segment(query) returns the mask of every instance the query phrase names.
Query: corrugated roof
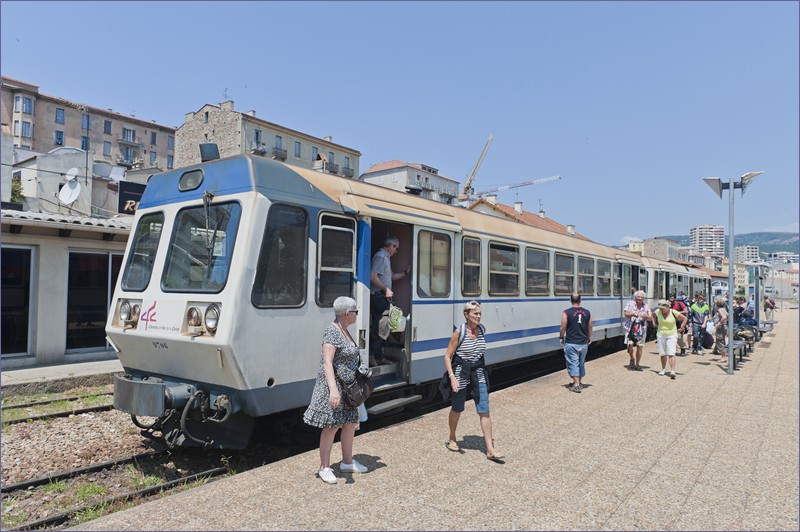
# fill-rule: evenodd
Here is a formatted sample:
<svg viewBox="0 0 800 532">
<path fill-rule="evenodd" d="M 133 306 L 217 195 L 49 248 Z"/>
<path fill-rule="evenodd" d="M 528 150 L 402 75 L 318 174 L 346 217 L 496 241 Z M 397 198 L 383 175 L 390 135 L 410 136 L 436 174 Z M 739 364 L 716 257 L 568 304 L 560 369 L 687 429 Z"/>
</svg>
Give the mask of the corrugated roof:
<svg viewBox="0 0 800 532">
<path fill-rule="evenodd" d="M 80 216 L 55 213 L 43 213 L 28 211 L 2 210 L 2 223 L 7 223 L 19 225 L 26 225 L 26 222 L 30 222 L 30 225 L 40 225 L 43 223 L 50 223 L 54 225 L 63 225 L 63 228 L 74 228 L 74 226 L 79 226 L 87 228 L 99 228 L 114 229 L 130 231 L 132 224 L 133 216 L 122 216 L 115 218 L 107 218 Z"/>
</svg>

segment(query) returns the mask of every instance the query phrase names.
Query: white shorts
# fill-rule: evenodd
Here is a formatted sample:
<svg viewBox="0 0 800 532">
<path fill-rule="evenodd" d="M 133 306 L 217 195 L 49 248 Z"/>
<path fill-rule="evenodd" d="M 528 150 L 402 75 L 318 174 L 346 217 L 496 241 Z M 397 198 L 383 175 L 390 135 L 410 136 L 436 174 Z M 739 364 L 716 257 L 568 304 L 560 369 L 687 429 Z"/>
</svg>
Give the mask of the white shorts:
<svg viewBox="0 0 800 532">
<path fill-rule="evenodd" d="M 677 335 L 667 336 L 663 336 L 659 334 L 657 337 L 657 342 L 659 355 L 664 356 L 676 356 L 677 341 L 678 339 Z"/>
</svg>

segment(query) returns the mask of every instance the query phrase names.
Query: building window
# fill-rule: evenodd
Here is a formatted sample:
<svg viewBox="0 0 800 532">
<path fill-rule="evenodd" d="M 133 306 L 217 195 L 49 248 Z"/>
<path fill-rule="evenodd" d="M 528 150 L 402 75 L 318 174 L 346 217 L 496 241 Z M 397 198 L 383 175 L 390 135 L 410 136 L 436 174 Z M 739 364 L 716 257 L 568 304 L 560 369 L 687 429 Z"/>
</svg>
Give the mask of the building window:
<svg viewBox="0 0 800 532">
<path fill-rule="evenodd" d="M 135 142 L 136 138 L 135 130 L 123 127 L 122 134 L 122 140 L 129 142 Z"/>
<path fill-rule="evenodd" d="M 150 144 L 153 145 L 157 145 L 157 133 L 155 132 L 151 132 L 150 139 Z"/>
<path fill-rule="evenodd" d="M 55 123 L 64 124 L 65 116 L 65 114 L 64 109 L 60 108 L 56 108 L 55 113 Z"/>
<path fill-rule="evenodd" d="M 69 254 L 67 297 L 67 349 L 80 349 L 106 346 L 105 333 L 105 324 L 108 313 L 111 293 L 116 283 L 122 263 L 122 254 L 102 253 L 80 253 L 74 252 Z"/>
<path fill-rule="evenodd" d="M 81 149 L 87 151 L 89 150 L 89 137 L 87 136 L 81 136 Z"/>
<path fill-rule="evenodd" d="M 150 165 L 155 166 L 157 162 L 157 154 L 155 151 L 151 151 L 150 154 Z"/>
<path fill-rule="evenodd" d="M 14 108 L 14 112 L 20 112 L 21 110 L 21 96 L 17 95 L 16 97 L 15 95 Z"/>
<path fill-rule="evenodd" d="M 15 120 L 14 122 L 13 133 L 14 136 L 19 136 L 20 134 L 20 122 L 19 120 Z"/>
<path fill-rule="evenodd" d="M 282 137 L 278 135 L 276 135 L 275 138 L 275 146 L 273 147 L 280 149 L 282 148 Z"/>
<path fill-rule="evenodd" d="M 27 138 L 32 138 L 32 132 L 33 128 L 30 122 L 24 121 L 22 123 L 22 132 L 21 136 Z"/>
<path fill-rule="evenodd" d="M 297 159 L 301 157 L 301 144 L 299 141 L 295 141 L 294 146 L 294 155 Z"/>
<path fill-rule="evenodd" d="M 90 128 L 90 116 L 87 114 L 83 114 L 82 119 L 82 129 L 87 130 L 91 129 Z"/>
<path fill-rule="evenodd" d="M 209 112 L 207 111 L 205 112 L 204 113 L 204 123 L 208 123 L 209 119 Z"/>
<path fill-rule="evenodd" d="M 28 114 L 33 114 L 33 101 L 31 98 L 25 97 L 23 99 L 23 105 L 22 112 Z"/>
<path fill-rule="evenodd" d="M 257 129 L 254 132 L 254 140 L 255 142 L 260 144 L 261 142 L 261 130 Z"/>
<path fill-rule="evenodd" d="M 312 152 L 311 159 L 312 161 L 316 161 L 319 157 L 318 152 L 318 148 L 316 147 L 312 147 Z"/>
<path fill-rule="evenodd" d="M 349 156 L 345 156 L 344 159 L 344 168 L 346 169 L 350 169 L 350 158 Z"/>
<path fill-rule="evenodd" d="M 55 132 L 54 130 L 54 145 L 61 146 L 63 146 L 64 142 L 64 133 L 65 132 L 56 130 Z"/>
<path fill-rule="evenodd" d="M 111 143 L 107 141 L 105 141 L 103 145 L 103 155 L 106 156 L 110 156 L 111 154 Z"/>
<path fill-rule="evenodd" d="M 31 249 L 9 248 L 4 242 L 0 264 L 0 282 L 1 326 L 3 333 L 0 337 L 2 345 L 0 351 L 2 355 L 17 354 L 27 354 L 29 330 L 31 285 Z"/>
<path fill-rule="evenodd" d="M 329 150 L 328 157 L 328 163 L 331 165 L 335 164 L 334 156 L 334 152 L 330 151 Z"/>
<path fill-rule="evenodd" d="M 171 155 L 167 155 L 167 167 L 168 169 L 172 169 L 174 166 L 174 157 Z"/>
<path fill-rule="evenodd" d="M 109 120 L 105 120 L 104 123 L 104 134 L 112 134 L 112 122 Z"/>
<path fill-rule="evenodd" d="M 122 151 L 123 157 L 124 162 L 129 163 L 131 163 L 133 159 L 133 153 L 131 148 L 129 147 L 124 147 Z"/>
<path fill-rule="evenodd" d="M 167 148 L 170 149 L 174 149 L 174 137 L 172 136 L 168 136 L 168 141 Z"/>
</svg>

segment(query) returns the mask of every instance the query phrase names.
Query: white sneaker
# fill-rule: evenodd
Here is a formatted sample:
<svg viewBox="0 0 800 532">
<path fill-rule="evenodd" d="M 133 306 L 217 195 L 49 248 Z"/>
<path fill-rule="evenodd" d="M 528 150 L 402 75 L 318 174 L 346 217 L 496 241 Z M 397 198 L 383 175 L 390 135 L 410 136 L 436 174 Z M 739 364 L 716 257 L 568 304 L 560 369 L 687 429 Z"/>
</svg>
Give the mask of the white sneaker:
<svg viewBox="0 0 800 532">
<path fill-rule="evenodd" d="M 344 473 L 366 473 L 368 470 L 368 468 L 354 459 L 352 464 L 347 464 L 343 462 L 340 465 L 340 471 Z"/>
<path fill-rule="evenodd" d="M 671 379 L 676 379 L 676 375 L 675 371 L 671 371 L 670 374 L 669 373 Z"/>
<path fill-rule="evenodd" d="M 666 375 L 666 370 L 661 370 L 659 373 L 658 371 L 658 375 L 662 376 Z"/>
<path fill-rule="evenodd" d="M 318 471 L 318 476 L 325 482 L 329 484 L 337 484 L 338 480 L 333 471 L 331 467 L 327 467 Z"/>
</svg>

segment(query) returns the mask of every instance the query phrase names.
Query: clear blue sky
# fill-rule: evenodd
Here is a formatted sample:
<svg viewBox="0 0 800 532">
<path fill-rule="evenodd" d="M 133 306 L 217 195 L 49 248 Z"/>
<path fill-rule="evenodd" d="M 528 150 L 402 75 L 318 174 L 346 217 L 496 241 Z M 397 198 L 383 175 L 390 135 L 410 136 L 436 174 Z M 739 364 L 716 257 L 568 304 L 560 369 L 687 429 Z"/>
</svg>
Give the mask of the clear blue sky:
<svg viewBox="0 0 800 532">
<path fill-rule="evenodd" d="M 238 111 L 257 110 L 257 116 L 362 151 L 361 172 L 374 163 L 395 159 L 426 164 L 463 183 L 473 168 L 490 133 L 495 137 L 473 184 L 479 190 L 558 174 L 562 180 L 503 192 L 498 199 L 508 204 L 521 199 L 526 210 L 538 211 L 540 203 L 549 216 L 599 242 L 617 246 L 627 239 L 686 233 L 698 224 L 728 225 L 728 195 L 719 200 L 701 179 L 708 176 L 737 177 L 748 171 L 765 170 L 743 197 L 735 193 L 735 232 L 798 231 L 799 173 L 798 2 L 29 2 L 2 1 L 2 74 L 38 85 L 41 92 L 179 127 L 186 112 L 232 98 Z"/>
</svg>

